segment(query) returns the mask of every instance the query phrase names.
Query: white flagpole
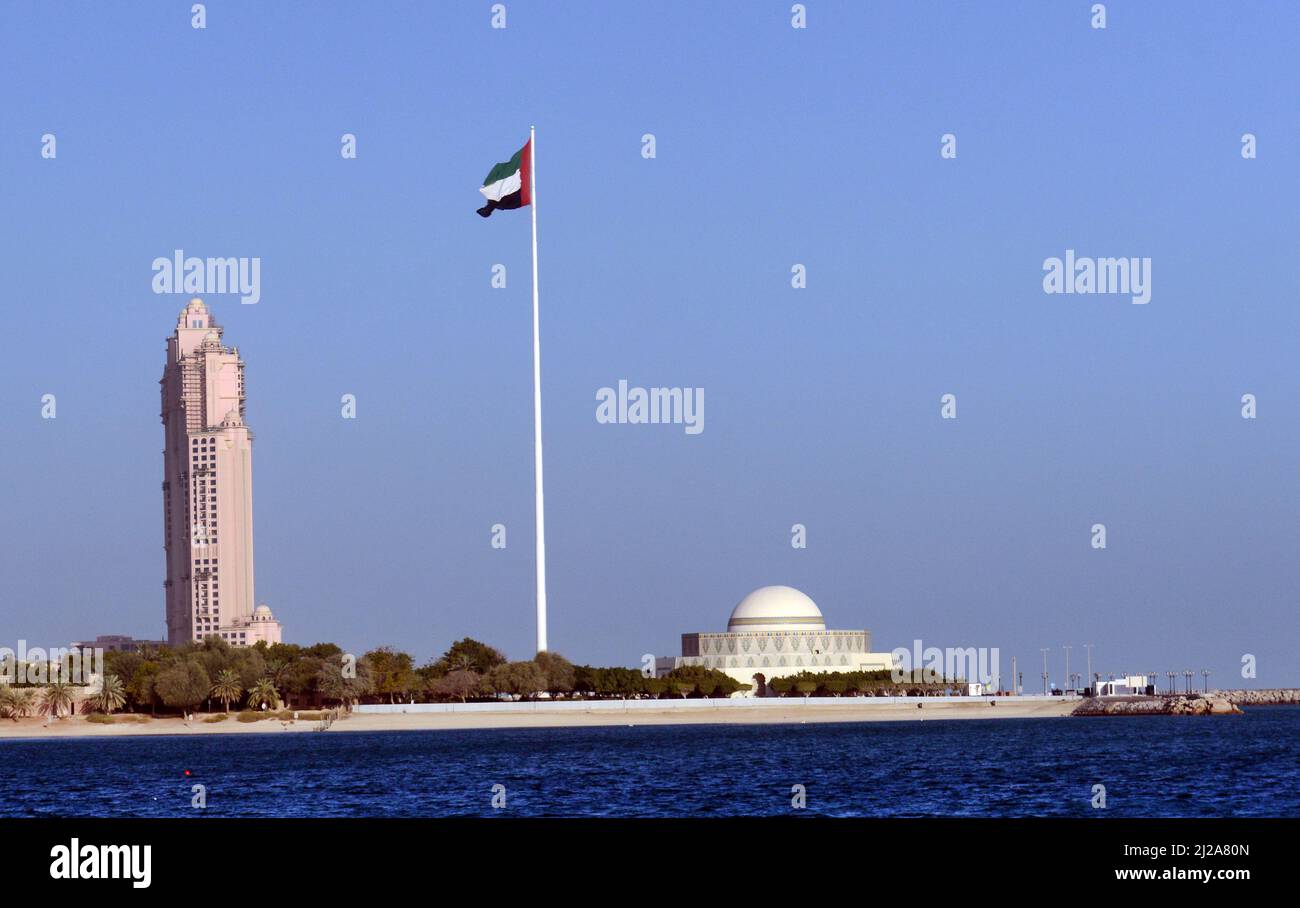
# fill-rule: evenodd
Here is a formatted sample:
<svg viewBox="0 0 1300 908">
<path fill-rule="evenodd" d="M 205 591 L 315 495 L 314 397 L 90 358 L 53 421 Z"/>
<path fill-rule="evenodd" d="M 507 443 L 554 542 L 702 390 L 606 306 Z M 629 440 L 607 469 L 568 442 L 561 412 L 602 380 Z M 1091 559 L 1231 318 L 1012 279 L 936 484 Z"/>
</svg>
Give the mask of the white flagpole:
<svg viewBox="0 0 1300 908">
<path fill-rule="evenodd" d="M 536 161 L 535 128 L 530 126 L 530 203 L 532 227 L 533 353 L 535 452 L 536 575 L 537 619 L 536 631 L 537 649 L 539 653 L 547 650 L 547 631 L 543 486 L 542 433 L 540 370 L 540 345 L 538 289 L 536 195 Z"/>
</svg>

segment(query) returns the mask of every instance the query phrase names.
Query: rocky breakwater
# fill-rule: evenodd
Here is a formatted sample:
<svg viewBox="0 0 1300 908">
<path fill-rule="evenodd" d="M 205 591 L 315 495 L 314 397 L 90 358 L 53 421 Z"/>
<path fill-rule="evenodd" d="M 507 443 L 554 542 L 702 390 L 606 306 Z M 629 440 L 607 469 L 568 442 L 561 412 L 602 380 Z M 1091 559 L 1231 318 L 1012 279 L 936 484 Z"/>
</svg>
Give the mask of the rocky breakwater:
<svg viewBox="0 0 1300 908">
<path fill-rule="evenodd" d="M 1239 714 L 1243 711 L 1230 700 L 1215 693 L 1207 695 L 1200 694 L 1150 697 L 1110 697 L 1085 699 L 1070 715 L 1076 716 L 1179 715 L 1224 715 Z"/>
<path fill-rule="evenodd" d="M 1225 699 L 1229 702 L 1239 706 L 1262 705 L 1300 705 L 1300 689 L 1286 689 L 1221 690 L 1214 691 L 1209 695 Z"/>
</svg>

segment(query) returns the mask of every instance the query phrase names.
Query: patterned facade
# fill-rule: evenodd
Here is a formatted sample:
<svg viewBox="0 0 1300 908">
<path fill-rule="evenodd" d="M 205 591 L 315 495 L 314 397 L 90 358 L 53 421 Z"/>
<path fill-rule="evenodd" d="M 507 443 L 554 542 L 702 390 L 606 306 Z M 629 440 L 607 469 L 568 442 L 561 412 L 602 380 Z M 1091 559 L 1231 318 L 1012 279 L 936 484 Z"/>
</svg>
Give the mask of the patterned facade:
<svg viewBox="0 0 1300 908">
<path fill-rule="evenodd" d="M 174 646 L 216 635 L 235 646 L 280 642 L 281 628 L 265 606 L 254 608 L 252 512 L 252 434 L 244 422 L 245 397 L 244 366 L 237 349 L 223 345 L 222 331 L 201 299 L 193 299 L 179 315 L 174 334 L 167 340 L 167 359 L 160 385 L 165 444 L 163 492 L 167 642 Z"/>
</svg>

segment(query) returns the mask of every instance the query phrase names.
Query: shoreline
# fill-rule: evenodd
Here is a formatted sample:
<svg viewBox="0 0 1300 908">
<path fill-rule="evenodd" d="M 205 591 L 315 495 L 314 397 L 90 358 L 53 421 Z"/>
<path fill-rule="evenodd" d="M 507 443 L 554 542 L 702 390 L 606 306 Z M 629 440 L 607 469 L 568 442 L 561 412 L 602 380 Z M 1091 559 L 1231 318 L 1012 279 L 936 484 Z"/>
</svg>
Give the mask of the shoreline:
<svg viewBox="0 0 1300 908">
<path fill-rule="evenodd" d="M 563 710 L 509 708 L 490 711 L 470 711 L 351 713 L 333 723 L 326 733 L 524 728 L 598 727 L 656 725 L 738 725 L 850 723 L 1068 717 L 1079 701 L 1062 699 L 1005 698 L 992 707 L 987 701 L 873 702 L 855 697 L 853 702 L 838 701 L 831 705 L 795 700 L 760 709 L 738 708 L 721 699 L 716 705 L 683 709 L 669 706 L 629 708 L 581 708 L 577 703 Z M 270 719 L 244 723 L 233 718 L 209 724 L 201 713 L 192 721 L 174 717 L 103 724 L 88 722 L 83 716 L 67 717 L 47 725 L 44 717 L 0 721 L 0 740 L 44 740 L 109 737 L 303 733 L 317 731 L 320 723 L 315 719 L 286 720 Z"/>
<path fill-rule="evenodd" d="M 715 701 L 534 701 L 511 704 L 423 704 L 384 706 L 381 711 L 355 711 L 336 720 L 326 733 L 553 728 L 630 727 L 649 725 L 749 725 L 947 721 L 1009 719 L 1091 718 L 1078 698 L 1029 696 L 1000 698 L 991 706 L 988 698 L 917 698 L 771 699 L 755 708 L 754 701 L 719 700 Z M 108 724 L 87 721 L 83 714 L 48 723 L 44 717 L 0 720 L 0 740 L 49 740 L 151 736 L 275 734 L 321 731 L 318 719 L 238 721 L 234 712 L 224 721 L 206 722 L 205 712 L 188 721 L 180 717 L 127 719 Z M 1121 715 L 1160 713 L 1124 710 Z M 317 710 L 303 709 L 303 714 L 315 714 Z M 1251 706 L 1273 705 L 1254 701 Z"/>
</svg>

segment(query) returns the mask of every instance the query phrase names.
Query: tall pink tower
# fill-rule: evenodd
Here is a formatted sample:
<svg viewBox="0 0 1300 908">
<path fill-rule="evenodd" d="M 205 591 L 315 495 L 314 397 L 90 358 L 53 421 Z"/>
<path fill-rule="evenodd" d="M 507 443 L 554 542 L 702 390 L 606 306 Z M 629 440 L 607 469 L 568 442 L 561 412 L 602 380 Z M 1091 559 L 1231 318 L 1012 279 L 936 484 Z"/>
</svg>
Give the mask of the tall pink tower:
<svg viewBox="0 0 1300 908">
<path fill-rule="evenodd" d="M 244 365 L 237 349 L 222 345 L 222 331 L 201 299 L 194 298 L 179 315 L 174 334 L 167 340 L 167 359 L 160 385 L 165 439 L 163 484 L 166 563 L 165 595 L 168 644 L 175 646 L 216 635 L 235 646 L 281 642 L 281 628 L 266 605 L 254 606 L 252 491 L 252 434 L 244 423 L 245 396 Z"/>
</svg>

